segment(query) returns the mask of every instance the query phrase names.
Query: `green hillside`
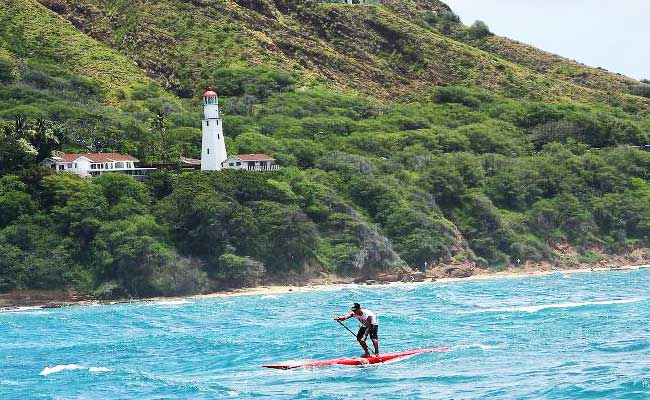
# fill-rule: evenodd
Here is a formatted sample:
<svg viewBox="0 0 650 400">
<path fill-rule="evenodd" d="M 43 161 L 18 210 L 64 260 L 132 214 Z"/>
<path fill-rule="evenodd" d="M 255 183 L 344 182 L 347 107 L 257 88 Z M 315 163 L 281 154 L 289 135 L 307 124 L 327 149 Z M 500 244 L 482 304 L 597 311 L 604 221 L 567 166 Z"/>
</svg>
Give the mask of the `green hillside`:
<svg viewBox="0 0 650 400">
<path fill-rule="evenodd" d="M 383 6 L 350 6 L 313 0 L 287 1 L 277 0 L 201 2 L 163 1 L 40 0 L 44 5 L 62 15 L 89 35 L 123 52 L 164 86 L 184 97 L 189 97 L 208 82 L 215 82 L 214 70 L 221 67 L 266 65 L 292 71 L 306 82 L 324 80 L 339 87 L 362 91 L 386 100 L 412 101 L 430 93 L 434 86 L 451 84 L 477 86 L 509 95 L 551 100 L 571 99 L 648 107 L 650 100 L 627 95 L 631 81 L 557 58 L 539 64 L 540 59 L 549 59 L 545 53 L 515 45 L 513 41 L 492 38 L 470 42 L 463 27 L 455 23 L 450 29 L 456 35 L 442 34 L 430 18 L 449 10 L 440 1 L 385 1 Z"/>
<path fill-rule="evenodd" d="M 382 6 L 353 6 L 315 1 L 248 0 L 232 1 L 11 0 L 0 5 L 0 238 L 0 289 L 69 287 L 101 296 L 139 296 L 193 293 L 272 280 L 297 281 L 324 273 L 363 278 L 432 266 L 467 265 L 496 269 L 547 262 L 564 267 L 595 263 L 609 256 L 650 257 L 650 180 L 650 154 L 641 149 L 650 142 L 647 84 L 581 65 L 460 23 L 440 1 L 385 1 Z M 52 151 L 114 151 L 132 154 L 145 162 L 175 162 L 180 156 L 199 157 L 201 141 L 200 93 L 209 83 L 219 91 L 229 154 L 263 152 L 274 156 L 283 168 L 273 173 L 160 171 L 141 184 L 125 176 L 106 175 L 92 180 L 46 171 L 36 165 Z"/>
</svg>

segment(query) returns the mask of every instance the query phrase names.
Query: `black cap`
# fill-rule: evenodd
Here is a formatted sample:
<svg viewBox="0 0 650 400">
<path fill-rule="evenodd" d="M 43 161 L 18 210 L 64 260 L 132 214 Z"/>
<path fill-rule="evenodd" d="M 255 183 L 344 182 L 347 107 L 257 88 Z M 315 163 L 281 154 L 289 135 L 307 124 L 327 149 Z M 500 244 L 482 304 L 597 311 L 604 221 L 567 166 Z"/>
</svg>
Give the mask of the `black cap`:
<svg viewBox="0 0 650 400">
<path fill-rule="evenodd" d="M 361 309 L 361 305 L 358 303 L 354 303 L 352 307 L 350 308 L 353 310 L 357 310 Z"/>
</svg>

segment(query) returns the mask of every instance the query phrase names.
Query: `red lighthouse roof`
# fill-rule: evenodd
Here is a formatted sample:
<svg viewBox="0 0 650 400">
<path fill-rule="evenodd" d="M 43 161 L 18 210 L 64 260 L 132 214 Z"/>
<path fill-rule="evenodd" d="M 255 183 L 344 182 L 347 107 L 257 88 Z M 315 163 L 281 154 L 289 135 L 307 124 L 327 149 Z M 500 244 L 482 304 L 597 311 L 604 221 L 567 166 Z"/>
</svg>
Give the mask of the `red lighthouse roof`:
<svg viewBox="0 0 650 400">
<path fill-rule="evenodd" d="M 203 97 L 214 97 L 218 96 L 216 92 L 211 88 L 208 88 L 204 94 Z"/>
</svg>

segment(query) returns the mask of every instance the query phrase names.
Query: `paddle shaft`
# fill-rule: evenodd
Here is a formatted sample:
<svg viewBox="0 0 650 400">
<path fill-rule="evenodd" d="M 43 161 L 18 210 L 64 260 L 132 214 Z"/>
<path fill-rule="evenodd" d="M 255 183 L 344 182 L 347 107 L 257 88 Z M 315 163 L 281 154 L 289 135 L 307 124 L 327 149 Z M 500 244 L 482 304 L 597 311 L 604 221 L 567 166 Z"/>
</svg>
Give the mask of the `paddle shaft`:
<svg viewBox="0 0 650 400">
<path fill-rule="evenodd" d="M 348 331 L 356 338 L 357 335 L 351 330 L 343 323 L 341 321 L 337 320 L 338 323 L 342 326 Z"/>
</svg>

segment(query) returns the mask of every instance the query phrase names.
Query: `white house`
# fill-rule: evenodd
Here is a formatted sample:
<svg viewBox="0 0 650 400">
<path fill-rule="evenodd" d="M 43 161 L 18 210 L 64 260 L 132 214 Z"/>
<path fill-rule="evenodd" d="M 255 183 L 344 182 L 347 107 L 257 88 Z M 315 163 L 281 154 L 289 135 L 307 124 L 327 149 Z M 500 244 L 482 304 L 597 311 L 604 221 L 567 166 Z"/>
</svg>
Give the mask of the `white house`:
<svg viewBox="0 0 650 400">
<path fill-rule="evenodd" d="M 76 154 L 64 153 L 47 158 L 41 162 L 42 166 L 61 172 L 70 172 L 85 177 L 94 177 L 106 173 L 119 173 L 129 175 L 137 179 L 141 179 L 148 175 L 150 171 L 155 170 L 155 168 L 141 168 L 136 166 L 136 163 L 140 161 L 129 155 L 124 155 L 116 153 L 94 153 Z"/>
<path fill-rule="evenodd" d="M 202 124 L 202 141 L 201 170 L 220 170 L 223 162 L 227 157 L 224 134 L 223 136 L 223 122 L 219 110 L 217 93 L 210 88 L 203 94 L 204 118 Z"/>
<path fill-rule="evenodd" d="M 224 162 L 223 160 L 221 167 L 224 169 L 238 169 L 242 170 L 265 171 L 277 170 L 278 167 L 275 163 L 275 159 L 269 156 L 262 154 L 242 154 L 228 157 Z"/>
</svg>

